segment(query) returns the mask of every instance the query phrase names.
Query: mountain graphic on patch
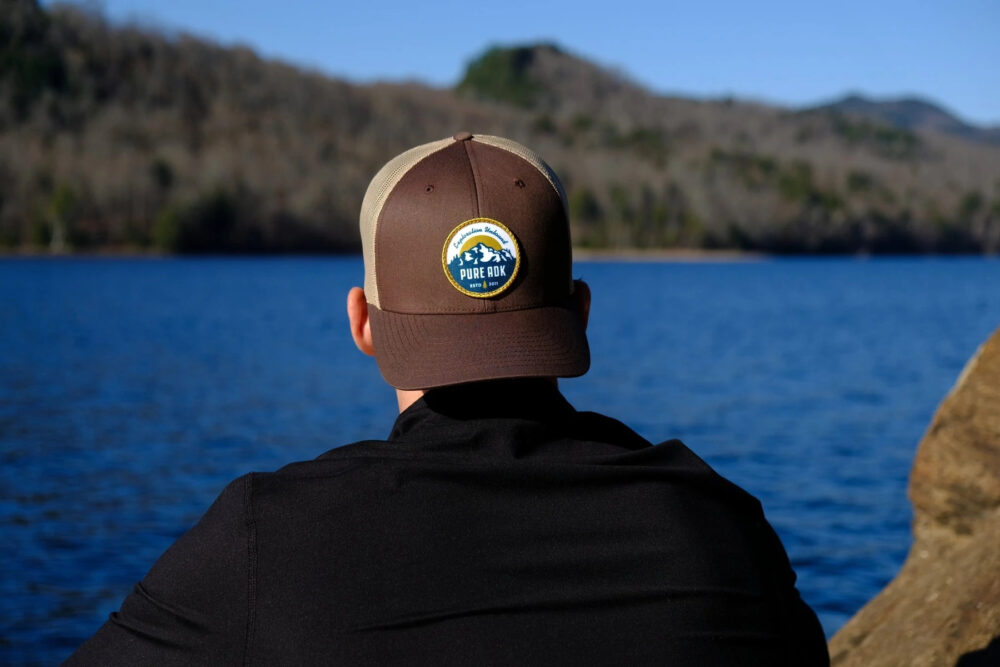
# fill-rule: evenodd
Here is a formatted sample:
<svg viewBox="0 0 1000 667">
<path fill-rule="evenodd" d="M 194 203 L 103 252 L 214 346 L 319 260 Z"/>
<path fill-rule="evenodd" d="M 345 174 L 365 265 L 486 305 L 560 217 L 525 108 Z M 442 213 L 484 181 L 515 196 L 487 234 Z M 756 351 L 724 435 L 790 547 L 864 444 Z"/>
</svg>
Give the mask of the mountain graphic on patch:
<svg viewBox="0 0 1000 667">
<path fill-rule="evenodd" d="M 465 248 L 452 258 L 448 265 L 452 277 L 456 283 L 469 292 L 476 294 L 486 294 L 495 292 L 507 285 L 513 277 L 517 260 L 515 256 L 510 250 L 500 247 L 498 242 L 488 239 L 493 242 L 479 240 L 476 244 Z"/>
<path fill-rule="evenodd" d="M 475 265 L 486 263 L 514 262 L 515 260 L 511 252 L 502 248 L 493 248 L 480 241 L 478 244 L 458 254 L 452 261 L 452 266 L 462 267 L 468 264 Z"/>
</svg>

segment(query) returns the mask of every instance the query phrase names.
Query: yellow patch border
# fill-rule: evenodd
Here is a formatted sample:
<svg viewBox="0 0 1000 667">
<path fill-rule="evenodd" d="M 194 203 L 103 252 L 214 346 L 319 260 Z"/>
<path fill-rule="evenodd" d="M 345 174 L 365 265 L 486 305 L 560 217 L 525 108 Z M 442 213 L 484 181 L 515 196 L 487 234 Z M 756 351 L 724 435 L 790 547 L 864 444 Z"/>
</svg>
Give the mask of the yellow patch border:
<svg viewBox="0 0 1000 667">
<path fill-rule="evenodd" d="M 451 285 L 460 292 L 466 295 L 477 298 L 487 298 L 496 296 L 508 290 L 513 284 L 517 276 L 521 262 L 521 250 L 518 239 L 503 223 L 491 218 L 477 217 L 465 221 L 457 225 L 448 235 L 442 249 L 442 268 Z M 457 282 L 451 274 L 447 261 L 448 247 L 454 237 L 463 228 L 474 223 L 485 223 L 494 225 L 505 231 L 512 241 L 516 252 L 515 265 L 510 277 L 505 284 L 493 291 L 478 293 L 467 290 Z"/>
</svg>

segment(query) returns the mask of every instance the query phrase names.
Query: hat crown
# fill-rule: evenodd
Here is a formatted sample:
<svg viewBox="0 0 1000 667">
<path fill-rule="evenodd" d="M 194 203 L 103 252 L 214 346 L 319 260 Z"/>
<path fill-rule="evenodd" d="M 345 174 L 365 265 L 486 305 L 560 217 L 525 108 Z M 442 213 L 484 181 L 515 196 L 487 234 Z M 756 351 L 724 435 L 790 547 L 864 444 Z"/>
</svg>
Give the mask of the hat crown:
<svg viewBox="0 0 1000 667">
<path fill-rule="evenodd" d="M 555 172 L 537 153 L 517 142 L 503 137 L 488 135 L 478 135 L 462 132 L 450 137 L 420 145 L 403 152 L 384 165 L 373 178 L 368 187 L 362 203 L 360 218 L 360 227 L 365 269 L 364 289 L 369 303 L 380 307 L 381 303 L 378 282 L 376 278 L 375 243 L 381 214 L 387 199 L 402 179 L 423 160 L 442 150 L 467 141 L 494 147 L 524 160 L 546 179 L 561 200 L 564 211 L 568 209 L 564 187 Z"/>
</svg>

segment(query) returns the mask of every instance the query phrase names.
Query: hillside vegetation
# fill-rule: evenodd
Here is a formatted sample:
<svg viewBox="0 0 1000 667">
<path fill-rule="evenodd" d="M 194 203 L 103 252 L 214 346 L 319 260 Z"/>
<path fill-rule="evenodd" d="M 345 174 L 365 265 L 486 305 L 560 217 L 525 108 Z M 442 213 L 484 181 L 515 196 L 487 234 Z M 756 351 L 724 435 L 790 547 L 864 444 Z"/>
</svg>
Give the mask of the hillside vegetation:
<svg viewBox="0 0 1000 667">
<path fill-rule="evenodd" d="M 563 177 L 569 197 L 575 243 L 592 248 L 725 248 L 787 252 L 1000 252 L 1000 151 L 995 130 L 972 128 L 935 107 L 859 100 L 796 111 L 731 100 L 703 101 L 661 96 L 552 45 L 491 49 L 469 64 L 464 78 L 453 91 L 414 84 L 355 85 L 258 57 L 247 48 L 223 48 L 197 39 L 108 24 L 101 16 L 68 6 L 42 11 L 35 0 L 7 0 L 0 10 L 0 248 L 64 250 L 153 250 L 171 252 L 322 252 L 358 250 L 357 215 L 368 180 L 384 162 L 405 148 L 463 130 L 509 136 L 537 149 Z"/>
</svg>

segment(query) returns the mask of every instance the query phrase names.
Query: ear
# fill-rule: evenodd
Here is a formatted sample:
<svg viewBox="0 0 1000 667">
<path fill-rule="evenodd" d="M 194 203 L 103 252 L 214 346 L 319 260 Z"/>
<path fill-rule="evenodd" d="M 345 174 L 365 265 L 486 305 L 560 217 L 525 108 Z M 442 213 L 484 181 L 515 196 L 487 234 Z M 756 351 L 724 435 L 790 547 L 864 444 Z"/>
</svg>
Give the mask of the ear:
<svg viewBox="0 0 1000 667">
<path fill-rule="evenodd" d="M 588 324 L 591 301 L 591 292 L 587 283 L 578 279 L 574 281 L 573 298 L 577 309 L 581 316 L 584 328 L 585 330 Z"/>
<path fill-rule="evenodd" d="M 374 350 L 368 314 L 368 306 L 363 289 L 359 287 L 352 287 L 347 296 L 347 310 L 352 338 L 360 351 L 369 356 L 374 356 Z"/>
</svg>

